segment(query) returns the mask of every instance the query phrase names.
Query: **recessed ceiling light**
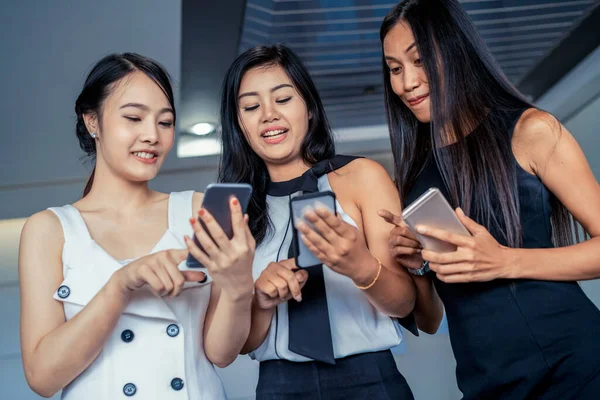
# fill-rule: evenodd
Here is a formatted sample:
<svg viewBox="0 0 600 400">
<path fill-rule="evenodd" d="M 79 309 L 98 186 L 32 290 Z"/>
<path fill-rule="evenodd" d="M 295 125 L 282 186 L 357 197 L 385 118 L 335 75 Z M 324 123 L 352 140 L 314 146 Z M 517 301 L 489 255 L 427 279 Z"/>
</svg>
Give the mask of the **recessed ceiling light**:
<svg viewBox="0 0 600 400">
<path fill-rule="evenodd" d="M 216 125 L 211 123 L 201 122 L 203 123 L 198 123 L 193 126 L 190 130 L 190 133 L 194 133 L 193 134 L 202 136 L 210 134 L 216 131 Z"/>
</svg>

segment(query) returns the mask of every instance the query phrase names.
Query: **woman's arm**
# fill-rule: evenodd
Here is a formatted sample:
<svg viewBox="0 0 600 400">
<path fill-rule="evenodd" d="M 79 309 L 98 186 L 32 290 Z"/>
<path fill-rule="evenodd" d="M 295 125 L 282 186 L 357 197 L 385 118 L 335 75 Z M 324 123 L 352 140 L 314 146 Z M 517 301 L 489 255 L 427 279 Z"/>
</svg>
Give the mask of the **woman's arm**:
<svg viewBox="0 0 600 400">
<path fill-rule="evenodd" d="M 515 153 L 524 168 L 537 175 L 545 185 L 571 213 L 575 218 L 591 236 L 590 240 L 567 247 L 550 249 L 510 249 L 507 261 L 510 268 L 509 277 L 548 280 L 582 280 L 600 278 L 600 186 L 593 174 L 582 150 L 570 132 L 559 123 L 552 115 L 536 110 L 528 110 L 521 119 L 515 129 Z"/>
<path fill-rule="evenodd" d="M 230 204 L 233 238 L 229 239 L 214 218 L 205 210 L 200 210 L 200 216 L 206 227 L 206 232 L 194 217 L 190 220 L 202 250 L 189 238 L 185 238 L 189 251 L 206 267 L 213 279 L 210 300 L 204 323 L 204 348 L 207 358 L 216 365 L 223 368 L 234 361 L 248 338 L 251 322 L 251 308 L 253 293 L 252 263 L 254 257 L 255 243 L 238 200 L 231 199 Z M 201 196 L 195 196 L 194 209 L 198 206 Z"/>
<path fill-rule="evenodd" d="M 525 112 L 515 129 L 513 143 L 514 155 L 525 170 L 538 176 L 544 184 L 572 214 L 590 235 L 591 239 L 585 242 L 560 248 L 540 249 L 514 249 L 501 246 L 484 227 L 476 223 L 458 210 L 457 215 L 474 236 L 467 237 L 425 227 L 418 228 L 419 232 L 457 245 L 457 252 L 440 254 L 423 250 L 422 257 L 429 260 L 431 268 L 436 272 L 439 279 L 449 282 L 487 281 L 499 278 L 578 281 L 600 277 L 600 188 L 580 147 L 570 133 L 552 115 L 533 109 Z"/>
<path fill-rule="evenodd" d="M 443 316 L 443 306 L 430 278 L 426 276 L 421 277 L 409 275 L 395 259 L 389 250 L 389 238 L 390 230 L 393 226 L 379 216 L 378 211 L 382 209 L 386 209 L 399 215 L 401 212 L 400 199 L 396 188 L 385 169 L 375 162 L 368 160 L 362 160 L 362 164 L 370 164 L 369 168 L 361 165 L 361 174 L 365 174 L 362 179 L 365 190 L 360 191 L 360 206 L 363 217 L 363 225 L 369 248 L 373 254 L 381 260 L 384 265 L 390 266 L 390 272 L 395 273 L 397 278 L 385 286 L 381 286 L 373 293 L 366 291 L 368 297 L 374 305 L 381 304 L 389 297 L 398 297 L 403 295 L 410 299 L 412 289 L 406 281 L 411 279 L 416 287 L 414 313 L 418 328 L 425 332 L 436 333 Z"/>
<path fill-rule="evenodd" d="M 399 209 L 399 201 L 397 192 L 386 171 L 377 163 L 364 159 L 358 159 L 337 171 L 329 175 L 331 184 L 340 203 L 345 205 L 347 213 L 362 226 L 362 232 L 331 213 L 328 209 L 319 207 L 304 214 L 305 218 L 314 226 L 314 231 L 305 222 L 297 221 L 297 228 L 302 234 L 301 238 L 310 250 L 326 265 L 335 271 L 352 279 L 357 287 L 361 288 L 372 304 L 383 313 L 395 317 L 404 317 L 413 311 L 416 295 L 415 284 L 406 271 L 395 263 L 388 250 L 389 225 L 378 216 L 377 211 L 382 208 Z"/>
<path fill-rule="evenodd" d="M 413 276 L 413 279 L 417 288 L 417 297 L 414 312 L 417 327 L 422 331 L 429 334 L 435 334 L 439 328 L 443 317 L 444 311 L 443 304 L 434 286 L 433 281 L 430 276 Z"/>
<path fill-rule="evenodd" d="M 255 284 L 255 290 L 252 307 L 252 320 L 250 333 L 247 341 L 243 347 L 241 353 L 245 354 L 258 348 L 264 341 L 268 333 L 276 307 L 280 304 L 293 298 L 297 301 L 302 301 L 302 296 L 301 291 L 307 281 L 308 275 L 306 270 L 297 268 L 294 259 L 289 259 L 278 262 L 274 262 L 270 263 L 257 280 Z"/>
<path fill-rule="evenodd" d="M 389 234 L 389 251 L 394 260 L 408 270 L 418 270 L 422 268 L 423 264 L 423 259 L 421 255 L 422 248 L 418 240 L 399 215 L 395 215 L 388 210 L 380 210 L 377 214 L 394 227 Z M 418 291 L 414 313 L 415 320 L 419 329 L 427 333 L 432 334 L 436 333 L 443 317 L 443 305 L 437 293 L 430 274 L 423 276 L 411 275 Z"/>
<path fill-rule="evenodd" d="M 271 325 L 276 306 L 268 309 L 264 309 L 260 307 L 258 298 L 255 292 L 252 303 L 251 316 L 251 328 L 246 342 L 242 348 L 239 354 L 246 354 L 258 348 L 265 340 Z"/>
<path fill-rule="evenodd" d="M 102 349 L 114 328 L 128 300 L 113 282 L 108 284 L 74 317 L 66 322 L 62 303 L 52 298 L 63 279 L 61 255 L 64 243 L 60 222 L 51 211 L 43 211 L 29 218 L 22 231 L 19 254 L 19 275 L 21 299 L 21 345 L 24 371 L 28 384 L 35 392 L 44 397 L 50 397 L 67 385 L 89 366 Z"/>
<path fill-rule="evenodd" d="M 358 159 L 353 162 L 353 178 L 349 173 L 348 180 L 354 181 L 354 189 L 362 219 L 363 231 L 368 249 L 373 256 L 380 260 L 383 266 L 378 280 L 371 288 L 363 291 L 374 306 L 387 315 L 398 317 L 404 317 L 414 310 L 417 293 L 414 281 L 405 269 L 396 262 L 390 253 L 388 243 L 391 226 L 377 214 L 379 210 L 386 209 L 399 214 L 401 209 L 399 196 L 396 188 L 388 174 L 382 166 L 372 160 L 364 159 Z M 378 263 L 372 261 L 365 266 L 364 274 L 355 281 L 358 286 L 365 286 L 372 282 L 377 272 Z"/>
<path fill-rule="evenodd" d="M 62 281 L 62 254 L 64 243 L 60 222 L 51 211 L 43 211 L 31 217 L 24 226 L 21 237 L 19 256 L 19 275 L 21 294 L 21 344 L 24 369 L 27 382 L 34 391 L 42 396 L 49 397 L 66 386 L 89 366 L 103 348 L 129 301 L 131 293 L 148 285 L 158 295 L 178 295 L 186 279 L 196 281 L 205 278 L 204 273 L 192 271 L 182 274 L 177 268 L 178 264 L 187 257 L 187 250 L 175 249 L 158 252 L 141 258 L 118 270 L 82 310 L 66 322 L 63 305 L 52 297 Z"/>
<path fill-rule="evenodd" d="M 211 362 L 221 368 L 226 367 L 234 361 L 246 342 L 250 331 L 252 295 L 250 291 L 247 296 L 239 296 L 235 298 L 223 294 L 219 286 L 214 285 L 211 289 L 211 297 L 209 306 L 205 320 L 205 342 L 204 346 L 207 357 Z"/>
</svg>

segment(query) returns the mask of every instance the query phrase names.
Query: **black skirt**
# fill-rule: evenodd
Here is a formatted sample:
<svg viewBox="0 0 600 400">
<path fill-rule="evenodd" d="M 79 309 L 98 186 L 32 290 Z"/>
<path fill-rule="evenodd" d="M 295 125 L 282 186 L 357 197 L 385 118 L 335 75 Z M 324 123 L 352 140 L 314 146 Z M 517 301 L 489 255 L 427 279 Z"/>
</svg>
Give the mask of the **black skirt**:
<svg viewBox="0 0 600 400">
<path fill-rule="evenodd" d="M 355 355 L 336 360 L 336 365 L 331 365 L 319 362 L 293 362 L 285 360 L 273 360 L 261 362 L 259 377 L 256 393 L 256 400 L 290 400 L 294 399 L 311 400 L 332 400 L 336 399 L 345 400 L 410 400 L 414 398 L 406 381 L 397 369 L 392 353 L 388 350 L 378 352 Z"/>
</svg>

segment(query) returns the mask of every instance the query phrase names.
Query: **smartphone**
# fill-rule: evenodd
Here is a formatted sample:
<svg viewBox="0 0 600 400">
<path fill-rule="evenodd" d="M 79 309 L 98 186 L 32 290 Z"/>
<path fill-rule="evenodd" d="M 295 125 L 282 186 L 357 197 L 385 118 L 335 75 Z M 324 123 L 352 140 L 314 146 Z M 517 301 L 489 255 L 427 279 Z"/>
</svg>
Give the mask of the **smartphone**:
<svg viewBox="0 0 600 400">
<path fill-rule="evenodd" d="M 460 221 L 455 212 L 439 189 L 435 188 L 431 188 L 403 210 L 402 217 L 423 247 L 423 248 L 440 253 L 456 251 L 456 246 L 450 243 L 431 237 L 419 234 L 416 230 L 416 226 L 423 225 L 444 230 L 461 235 L 472 236 L 466 228 Z"/>
<path fill-rule="evenodd" d="M 236 197 L 240 203 L 243 213 L 245 213 L 252 193 L 252 185 L 241 183 L 213 183 L 208 185 L 204 193 L 202 207 L 211 213 L 229 239 L 233 238 L 233 232 L 229 202 L 232 196 Z M 186 263 L 186 266 L 190 268 L 204 268 L 204 266 L 189 253 Z M 195 235 L 194 236 L 194 242 L 202 249 Z M 205 228 L 204 224 L 200 218 L 198 218 L 199 223 Z"/>
<path fill-rule="evenodd" d="M 306 268 L 323 264 L 306 246 L 300 237 L 300 232 L 296 229 L 294 221 L 301 219 L 312 228 L 312 224 L 304 218 L 304 209 L 307 207 L 315 208 L 317 202 L 329 209 L 334 214 L 336 214 L 336 198 L 334 193 L 330 191 L 312 193 L 292 198 L 290 202 L 290 209 L 292 218 L 293 236 L 292 244 L 295 248 L 295 255 L 296 267 Z"/>
</svg>

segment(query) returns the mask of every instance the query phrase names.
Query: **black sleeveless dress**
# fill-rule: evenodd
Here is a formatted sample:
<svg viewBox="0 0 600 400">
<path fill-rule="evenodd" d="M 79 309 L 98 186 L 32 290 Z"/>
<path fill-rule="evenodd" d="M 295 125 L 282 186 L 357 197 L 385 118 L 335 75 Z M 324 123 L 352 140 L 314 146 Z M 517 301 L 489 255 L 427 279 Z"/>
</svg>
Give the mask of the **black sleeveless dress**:
<svg viewBox="0 0 600 400">
<path fill-rule="evenodd" d="M 600 399 L 600 312 L 583 292 L 577 282 L 560 282 L 529 280 L 498 280 L 482 283 L 447 284 L 434 278 L 435 286 L 445 306 L 451 343 L 457 364 L 456 374 L 459 388 L 467 399 Z M 523 233 L 523 248 L 552 248 L 551 205 L 551 194 L 539 179 L 516 165 L 520 217 Z M 431 151 L 419 176 L 406 198 L 406 206 L 431 187 L 438 187 L 449 200 L 448 192 Z M 496 114 L 502 119 L 511 137 L 514 126 L 524 110 Z M 502 244 L 501 235 L 487 227 L 491 234 Z"/>
</svg>

